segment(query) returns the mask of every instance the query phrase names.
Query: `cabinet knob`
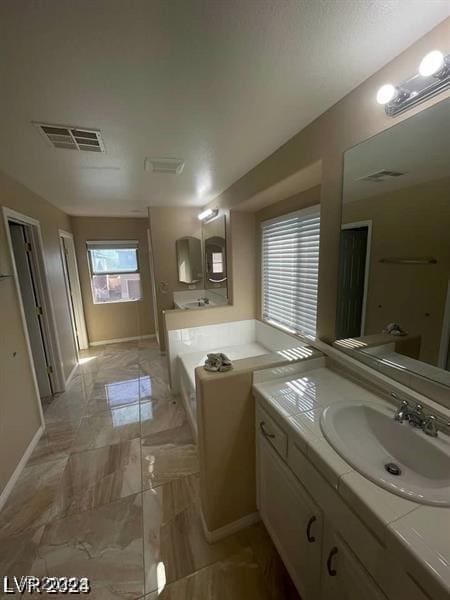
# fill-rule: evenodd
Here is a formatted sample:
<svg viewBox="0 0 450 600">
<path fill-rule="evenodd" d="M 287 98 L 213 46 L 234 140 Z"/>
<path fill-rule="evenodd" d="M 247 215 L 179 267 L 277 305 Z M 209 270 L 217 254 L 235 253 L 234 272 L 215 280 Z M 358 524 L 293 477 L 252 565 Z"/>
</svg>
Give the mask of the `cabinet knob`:
<svg viewBox="0 0 450 600">
<path fill-rule="evenodd" d="M 338 549 L 335 545 L 330 551 L 327 561 L 327 569 L 329 576 L 333 577 L 337 575 L 337 571 L 334 569 L 332 565 L 333 561 L 333 557 L 338 554 Z"/>
<path fill-rule="evenodd" d="M 316 537 L 313 535 L 311 535 L 311 528 L 313 524 L 317 519 L 314 515 L 309 519 L 306 530 L 306 536 L 309 543 L 312 543 L 316 541 Z"/>
<path fill-rule="evenodd" d="M 274 438 L 277 437 L 273 434 L 267 431 L 265 427 L 265 422 L 260 422 L 260 429 L 263 434 L 266 438 Z"/>
</svg>

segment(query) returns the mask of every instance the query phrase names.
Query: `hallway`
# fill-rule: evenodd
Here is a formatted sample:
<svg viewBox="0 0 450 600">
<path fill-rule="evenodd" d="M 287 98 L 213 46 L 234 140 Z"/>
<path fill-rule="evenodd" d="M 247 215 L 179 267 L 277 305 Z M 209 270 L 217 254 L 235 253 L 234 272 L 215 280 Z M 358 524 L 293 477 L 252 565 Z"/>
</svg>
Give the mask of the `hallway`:
<svg viewBox="0 0 450 600">
<path fill-rule="evenodd" d="M 95 347 L 83 353 L 78 370 L 67 391 L 57 397 L 45 408 L 46 430 L 0 515 L 0 575 L 69 576 L 88 577 L 92 588 L 89 597 L 97 599 L 136 598 L 181 600 L 214 598 L 220 600 L 296 598 L 296 593 L 264 528 L 259 524 L 210 546 L 204 539 L 198 509 L 198 468 L 196 450 L 183 408 L 168 390 L 166 361 L 153 340 L 143 340 Z"/>
</svg>

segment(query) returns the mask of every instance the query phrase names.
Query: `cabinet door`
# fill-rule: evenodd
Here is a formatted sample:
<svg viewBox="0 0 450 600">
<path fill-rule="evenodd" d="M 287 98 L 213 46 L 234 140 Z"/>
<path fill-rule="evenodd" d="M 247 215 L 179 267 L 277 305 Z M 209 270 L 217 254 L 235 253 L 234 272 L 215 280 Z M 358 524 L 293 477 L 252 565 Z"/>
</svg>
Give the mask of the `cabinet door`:
<svg viewBox="0 0 450 600">
<path fill-rule="evenodd" d="M 258 437 L 259 451 L 259 478 L 260 509 L 261 517 L 279 552 L 303 600 L 316 600 L 319 592 L 322 525 L 322 515 L 320 510 L 264 437 L 260 433 Z"/>
<path fill-rule="evenodd" d="M 386 600 L 386 596 L 381 590 L 341 537 L 326 523 L 325 527 L 322 564 L 321 589 L 320 600 Z"/>
</svg>

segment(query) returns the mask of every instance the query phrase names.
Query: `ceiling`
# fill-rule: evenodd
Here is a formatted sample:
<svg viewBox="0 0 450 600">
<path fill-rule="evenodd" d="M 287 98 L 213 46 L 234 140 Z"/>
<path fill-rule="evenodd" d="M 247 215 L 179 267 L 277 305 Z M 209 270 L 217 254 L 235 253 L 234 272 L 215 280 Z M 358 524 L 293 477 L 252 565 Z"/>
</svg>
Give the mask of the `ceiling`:
<svg viewBox="0 0 450 600">
<path fill-rule="evenodd" d="M 345 153 L 344 172 L 344 186 L 343 199 L 344 203 L 370 198 L 375 202 L 387 192 L 398 190 L 450 176 L 450 97 L 429 108 L 407 119 L 352 148 Z M 391 170 L 403 175 L 374 182 L 361 180 L 361 178 L 376 173 L 382 170 Z"/>
<path fill-rule="evenodd" d="M 447 16 L 448 1 L 398 0 L 327 1 L 323 0 L 41 0 L 2 0 L 0 7 L 0 168 L 71 215 L 145 215 L 147 206 L 201 206 L 209 202 L 288 139 Z M 34 121 L 100 129 L 106 148 L 105 155 L 51 148 L 30 123 Z M 144 172 L 145 156 L 182 158 L 187 163 L 181 176 Z"/>
</svg>

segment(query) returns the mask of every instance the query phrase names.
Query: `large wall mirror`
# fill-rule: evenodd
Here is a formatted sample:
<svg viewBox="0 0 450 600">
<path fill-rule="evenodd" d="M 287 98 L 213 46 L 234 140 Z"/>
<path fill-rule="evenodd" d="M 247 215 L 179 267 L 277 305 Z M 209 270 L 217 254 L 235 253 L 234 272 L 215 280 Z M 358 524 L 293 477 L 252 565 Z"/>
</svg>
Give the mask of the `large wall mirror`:
<svg viewBox="0 0 450 600">
<path fill-rule="evenodd" d="M 446 99 L 345 152 L 337 317 L 336 346 L 413 387 L 416 380 L 424 378 L 450 388 L 450 99 Z"/>
</svg>

